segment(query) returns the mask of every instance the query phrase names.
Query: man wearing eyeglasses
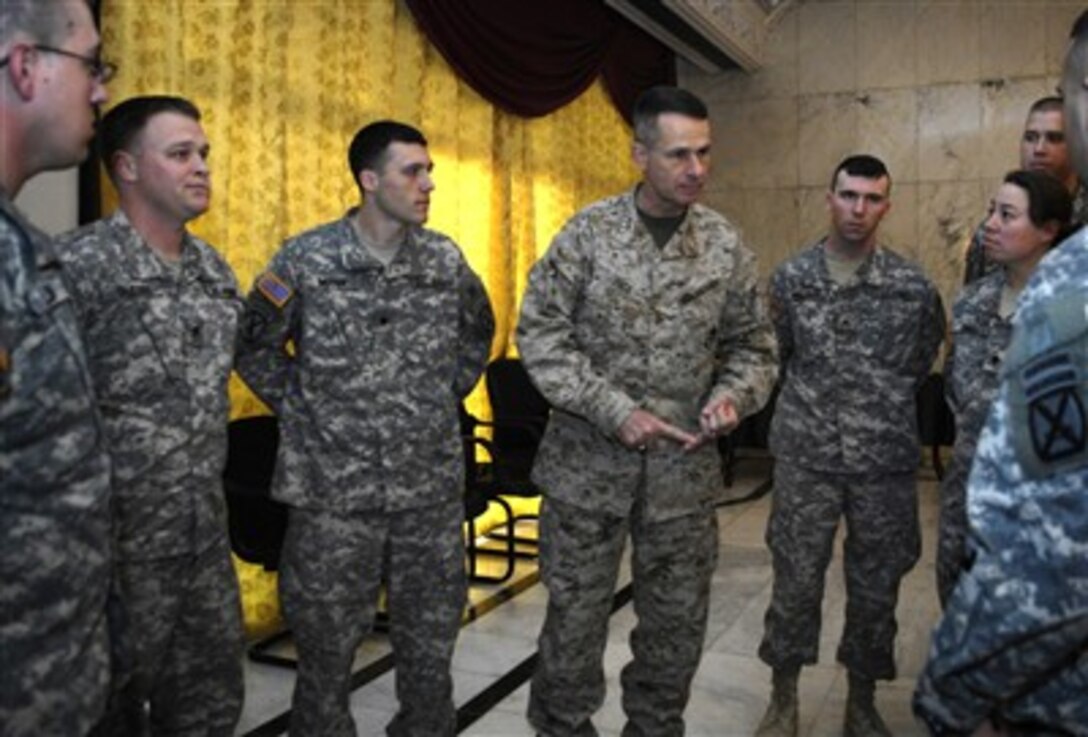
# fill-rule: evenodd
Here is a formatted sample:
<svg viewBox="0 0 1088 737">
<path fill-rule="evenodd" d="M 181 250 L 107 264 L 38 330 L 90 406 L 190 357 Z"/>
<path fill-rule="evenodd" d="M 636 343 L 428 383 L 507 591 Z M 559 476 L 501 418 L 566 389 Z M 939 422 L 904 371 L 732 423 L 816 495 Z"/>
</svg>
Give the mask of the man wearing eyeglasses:
<svg viewBox="0 0 1088 737">
<path fill-rule="evenodd" d="M 85 158 L 94 130 L 96 107 L 108 99 L 104 84 L 112 69 L 98 60 L 99 38 L 88 6 L 81 0 L 0 0 L 0 480 L 0 731 L 5 737 L 85 734 L 104 709 L 108 682 L 108 643 L 106 605 L 110 576 L 110 468 L 74 310 L 50 241 L 15 209 L 11 202 L 26 181 L 42 171 L 68 168 Z"/>
</svg>

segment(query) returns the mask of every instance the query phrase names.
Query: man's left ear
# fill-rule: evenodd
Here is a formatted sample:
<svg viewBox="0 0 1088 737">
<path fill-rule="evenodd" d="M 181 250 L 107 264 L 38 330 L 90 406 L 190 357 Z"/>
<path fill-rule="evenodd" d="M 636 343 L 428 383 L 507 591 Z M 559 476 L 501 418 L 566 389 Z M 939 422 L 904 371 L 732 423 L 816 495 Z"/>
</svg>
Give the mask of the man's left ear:
<svg viewBox="0 0 1088 737">
<path fill-rule="evenodd" d="M 111 165 L 115 175 L 119 180 L 127 182 L 133 182 L 137 180 L 138 174 L 135 157 L 132 153 L 124 150 L 118 150 L 112 157 Z"/>
<path fill-rule="evenodd" d="M 364 192 L 370 192 L 374 191 L 378 188 L 379 178 L 376 172 L 370 169 L 361 169 L 357 176 L 357 180 L 360 187 Z"/>
<path fill-rule="evenodd" d="M 31 66 L 34 60 L 30 57 L 37 52 L 32 47 L 25 44 L 13 44 L 10 48 L 7 65 L 3 68 L 2 73 L 8 77 L 13 87 L 23 99 L 30 99 L 34 93 L 34 75 Z"/>
</svg>

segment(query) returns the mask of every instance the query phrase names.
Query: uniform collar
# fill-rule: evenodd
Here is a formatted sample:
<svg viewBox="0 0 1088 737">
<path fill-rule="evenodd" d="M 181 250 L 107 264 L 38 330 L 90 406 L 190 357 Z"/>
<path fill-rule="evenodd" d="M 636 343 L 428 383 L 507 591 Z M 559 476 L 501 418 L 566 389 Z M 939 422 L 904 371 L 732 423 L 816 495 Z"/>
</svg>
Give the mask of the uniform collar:
<svg viewBox="0 0 1088 737">
<path fill-rule="evenodd" d="M 695 213 L 699 205 L 695 203 L 688 207 L 679 226 L 668 242 L 659 250 L 655 243 L 652 236 L 639 216 L 637 205 L 637 192 L 641 183 L 634 186 L 625 196 L 628 221 L 628 240 L 645 244 L 664 259 L 697 258 L 705 251 L 705 244 L 694 235 Z"/>
</svg>

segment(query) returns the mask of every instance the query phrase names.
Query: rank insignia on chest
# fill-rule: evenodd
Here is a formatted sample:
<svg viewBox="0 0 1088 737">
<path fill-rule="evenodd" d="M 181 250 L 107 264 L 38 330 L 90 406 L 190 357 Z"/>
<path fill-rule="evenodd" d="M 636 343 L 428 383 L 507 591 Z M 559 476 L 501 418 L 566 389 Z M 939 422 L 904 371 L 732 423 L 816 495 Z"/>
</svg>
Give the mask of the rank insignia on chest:
<svg viewBox="0 0 1088 737">
<path fill-rule="evenodd" d="M 270 302 L 278 308 L 282 309 L 285 304 L 292 298 L 294 291 L 282 280 L 272 272 L 266 272 L 257 279 L 256 286 L 259 292 Z"/>
</svg>

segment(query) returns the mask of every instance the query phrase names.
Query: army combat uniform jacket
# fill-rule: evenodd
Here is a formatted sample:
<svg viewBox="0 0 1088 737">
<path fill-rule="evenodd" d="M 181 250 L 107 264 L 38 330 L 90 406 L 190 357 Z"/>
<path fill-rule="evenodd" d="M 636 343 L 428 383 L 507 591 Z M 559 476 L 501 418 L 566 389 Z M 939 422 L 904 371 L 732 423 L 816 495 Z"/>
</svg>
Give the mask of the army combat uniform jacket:
<svg viewBox="0 0 1088 737">
<path fill-rule="evenodd" d="M 340 219 L 287 240 L 250 294 L 238 365 L 245 382 L 278 413 L 281 430 L 281 448 L 273 482 L 273 497 L 292 506 L 324 511 L 400 511 L 454 500 L 463 487 L 463 459 L 457 405 L 474 386 L 487 360 L 495 322 L 484 287 L 449 237 L 425 228 L 412 229 L 389 266 L 383 266 L 359 241 L 351 223 L 355 210 Z"/>
<path fill-rule="evenodd" d="M 847 285 L 836 284 L 828 273 L 823 241 L 808 247 L 776 270 L 771 281 L 771 311 L 778 338 L 784 374 L 769 437 L 772 451 L 778 459 L 813 471 L 853 474 L 912 472 L 920 462 L 914 393 L 929 371 L 945 333 L 944 313 L 937 290 L 916 265 L 887 249 L 879 246 Z"/>
<path fill-rule="evenodd" d="M 0 530 L 0 733 L 3 737 L 85 734 L 105 708 L 109 672 L 106 604 L 111 572 L 110 466 L 75 310 L 50 241 L 18 214 L 4 193 L 0 191 Z"/>
<path fill-rule="evenodd" d="M 622 445 L 616 433 L 633 409 L 642 408 L 688 431 L 698 433 L 700 410 L 711 400 L 730 396 L 740 418 L 758 411 L 767 400 L 777 374 L 774 336 L 758 289 L 755 257 L 742 245 L 739 234 L 723 217 L 698 203 L 690 207 L 676 234 L 660 249 L 637 215 L 633 191 L 591 204 L 569 221 L 534 267 L 523 302 L 517 333 L 519 350 L 533 381 L 555 408 L 536 461 L 534 478 L 555 500 L 625 518 L 644 483 L 647 519 L 655 522 L 703 510 L 721 483 L 720 461 L 713 443 L 685 455 L 675 442 L 660 440 L 640 455 Z"/>
<path fill-rule="evenodd" d="M 242 303 L 233 272 L 208 244 L 187 233 L 180 262 L 172 265 L 155 255 L 119 209 L 111 216 L 66 235 L 58 249 L 69 276 L 87 336 L 89 360 L 110 445 L 115 482 L 114 514 L 121 555 L 125 560 L 149 560 L 196 553 L 223 539 L 227 527 L 221 476 L 226 460 L 228 414 L 227 386 Z"/>
<path fill-rule="evenodd" d="M 946 599 L 964 562 L 963 542 L 966 532 L 966 485 L 979 435 L 999 386 L 1001 365 L 1011 336 L 1011 321 L 999 314 L 1002 291 L 1006 281 L 1004 269 L 998 269 L 966 285 L 953 307 L 951 348 L 945 363 L 946 397 L 955 417 L 956 435 L 952 461 L 941 484 L 940 539 L 938 553 L 938 582 L 942 600 Z"/>
<path fill-rule="evenodd" d="M 968 734 L 988 716 L 1009 724 L 1013 733 L 1088 735 L 1088 436 L 1088 229 L 1083 228 L 1043 259 L 1020 299 L 999 392 L 978 443 L 975 462 L 968 483 L 968 510 L 975 561 L 961 579 L 934 634 L 929 661 L 918 683 L 913 707 L 935 734 Z"/>
</svg>

